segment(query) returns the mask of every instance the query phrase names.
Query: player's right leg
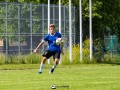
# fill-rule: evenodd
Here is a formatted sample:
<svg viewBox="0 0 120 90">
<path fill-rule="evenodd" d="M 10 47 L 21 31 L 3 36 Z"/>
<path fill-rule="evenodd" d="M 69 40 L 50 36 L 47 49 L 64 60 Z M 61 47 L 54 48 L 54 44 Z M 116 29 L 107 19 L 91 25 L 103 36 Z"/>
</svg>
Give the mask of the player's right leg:
<svg viewBox="0 0 120 90">
<path fill-rule="evenodd" d="M 60 52 L 57 52 L 53 55 L 54 63 L 49 73 L 52 74 L 54 71 L 56 67 L 59 62 L 60 58 Z"/>
</svg>

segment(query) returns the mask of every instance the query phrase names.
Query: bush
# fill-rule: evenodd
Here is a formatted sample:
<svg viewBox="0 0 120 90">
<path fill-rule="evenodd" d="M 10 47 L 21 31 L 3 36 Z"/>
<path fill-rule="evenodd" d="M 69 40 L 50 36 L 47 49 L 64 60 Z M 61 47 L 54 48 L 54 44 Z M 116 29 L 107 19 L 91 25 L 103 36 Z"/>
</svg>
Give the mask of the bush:
<svg viewBox="0 0 120 90">
<path fill-rule="evenodd" d="M 43 57 L 39 54 L 34 54 L 20 55 L 22 54 L 14 55 L 10 55 L 6 57 L 6 55 L 4 54 L 0 54 L 0 64 L 35 64 L 40 63 L 40 62 L 42 58 Z"/>
<path fill-rule="evenodd" d="M 70 64 L 69 55 L 68 51 L 69 53 L 68 49 L 65 49 L 64 51 L 64 55 L 61 56 L 62 60 L 63 61 L 61 61 L 63 65 L 69 65 Z"/>
<path fill-rule="evenodd" d="M 88 39 L 84 41 L 83 44 L 83 59 L 84 60 L 80 61 L 80 45 L 78 44 L 73 45 L 72 48 L 72 62 L 70 62 L 69 57 L 69 49 L 63 50 L 65 51 L 65 55 L 62 56 L 62 64 L 81 64 L 79 63 L 83 64 L 96 63 L 96 61 L 94 58 L 91 62 L 89 56 L 90 53 L 89 48 L 89 39 Z"/>
<path fill-rule="evenodd" d="M 36 64 L 41 62 L 42 58 L 43 57 L 39 54 L 33 54 L 35 53 L 27 55 L 26 54 L 25 59 L 26 63 L 32 64 Z"/>
<path fill-rule="evenodd" d="M 72 64 L 79 64 L 80 62 L 80 48 L 79 44 L 75 44 L 77 45 L 73 45 L 72 50 Z"/>
<path fill-rule="evenodd" d="M 107 53 L 104 55 L 104 59 L 103 62 L 108 63 L 113 63 L 120 62 L 120 55 L 118 54 Z"/>
<path fill-rule="evenodd" d="M 26 62 L 25 61 L 25 57 L 24 59 L 25 55 L 22 55 L 18 54 L 20 55 L 16 55 L 10 56 L 10 60 L 11 58 L 10 62 L 9 60 L 10 64 L 25 64 Z"/>
<path fill-rule="evenodd" d="M 7 63 L 6 62 L 6 55 L 1 53 L 0 56 L 0 65 L 3 64 Z"/>
</svg>

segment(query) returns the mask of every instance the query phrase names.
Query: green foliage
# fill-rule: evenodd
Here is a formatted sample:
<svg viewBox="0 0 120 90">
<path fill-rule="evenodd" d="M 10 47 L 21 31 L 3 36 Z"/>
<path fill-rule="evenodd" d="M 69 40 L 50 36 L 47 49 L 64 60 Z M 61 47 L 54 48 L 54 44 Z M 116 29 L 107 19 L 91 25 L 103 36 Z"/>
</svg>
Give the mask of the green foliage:
<svg viewBox="0 0 120 90">
<path fill-rule="evenodd" d="M 83 46 L 83 58 L 82 63 L 88 64 L 92 63 L 96 63 L 97 61 L 97 59 L 96 59 L 94 54 L 93 57 L 92 61 L 90 61 L 90 46 L 89 42 L 90 44 L 89 38 L 85 40 L 84 39 Z"/>
<path fill-rule="evenodd" d="M 0 53 L 0 65 L 3 64 L 5 64 L 6 60 L 6 56 L 4 54 Z"/>
<path fill-rule="evenodd" d="M 30 23 L 30 4 L 28 3 L 21 4 L 19 5 L 11 3 L 8 3 L 7 6 L 8 7 L 7 10 L 8 10 L 7 13 L 8 17 L 7 15 L 8 19 L 8 25 L 7 27 L 8 31 L 7 31 L 9 36 L 9 40 L 10 42 L 17 41 L 18 41 L 18 36 L 17 36 L 19 31 L 18 30 L 18 7 L 20 7 L 20 31 L 21 35 L 23 35 L 20 40 L 22 41 L 20 42 L 22 42 L 26 41 L 29 37 L 30 33 L 30 26 L 31 28 Z M 41 18 L 39 17 L 43 17 L 42 16 L 41 12 L 38 11 L 40 11 L 39 7 L 35 6 L 32 7 L 33 13 L 34 14 L 32 18 L 33 20 L 33 33 L 36 34 L 40 33 L 43 30 L 40 30 L 41 26 L 40 22 L 41 23 L 42 23 L 41 20 L 37 20 Z M 1 7 L 0 12 L 0 17 L 4 18 L 2 19 L 0 19 L 0 37 L 4 39 L 5 38 L 6 30 L 6 11 L 5 13 L 6 8 L 3 4 L 2 6 L 1 4 L 0 9 Z M 48 31 L 47 30 L 47 29 L 46 27 L 44 32 Z M 47 26 L 47 23 L 46 24 Z"/>
<path fill-rule="evenodd" d="M 94 19 L 94 17 L 99 18 L 103 17 L 98 13 L 98 11 L 101 7 L 102 6 L 102 2 L 98 1 L 93 1 L 92 4 L 92 16 Z M 82 4 L 83 12 L 83 19 L 85 20 L 89 18 L 89 4 L 88 0 L 83 0 Z"/>
<path fill-rule="evenodd" d="M 81 64 L 79 63 L 84 64 L 96 63 L 97 62 L 95 58 L 91 61 L 90 62 L 89 54 L 90 56 L 89 43 L 89 39 L 86 39 L 83 44 L 83 59 L 84 60 L 80 61 L 80 45 L 78 44 L 73 45 L 72 50 L 72 62 L 70 62 L 69 57 L 69 50 L 65 50 L 65 55 L 62 56 L 62 64 Z"/>
<path fill-rule="evenodd" d="M 62 64 L 65 65 L 69 65 L 70 63 L 69 56 L 69 52 L 68 54 L 69 50 L 67 49 L 65 49 L 64 52 L 65 54 L 61 56 L 62 58 Z"/>
<path fill-rule="evenodd" d="M 118 54 L 110 53 L 106 53 L 104 56 L 103 62 L 108 63 L 119 63 L 120 61 L 120 55 Z"/>
<path fill-rule="evenodd" d="M 86 39 L 83 43 L 83 61 L 87 63 L 89 63 L 90 60 L 89 59 L 90 52 L 89 47 L 89 41 L 90 43 L 89 39 Z"/>
<path fill-rule="evenodd" d="M 15 55 L 10 57 L 11 59 L 10 63 L 15 64 L 25 64 L 26 63 L 25 60 L 25 55 Z"/>
<path fill-rule="evenodd" d="M 41 62 L 42 56 L 39 54 L 34 54 L 20 55 L 22 54 L 16 55 L 9 55 L 7 58 L 5 54 L 0 54 L 0 64 L 36 64 Z"/>
<path fill-rule="evenodd" d="M 40 63 L 42 59 L 42 55 L 40 54 L 33 54 L 35 53 L 31 54 L 25 56 L 25 61 L 26 59 L 27 63 L 31 64 L 35 64 Z"/>
<path fill-rule="evenodd" d="M 110 33 L 112 34 L 116 34 L 120 40 L 120 37 L 120 9 L 119 11 L 120 5 L 120 1 L 118 0 L 113 0 L 115 1 L 109 0 L 92 0 L 92 10 L 93 16 L 92 14 L 93 18 L 93 32 L 96 32 L 93 34 L 97 34 L 94 36 L 96 36 L 95 38 L 101 37 L 102 34 L 103 36 L 103 32 L 106 34 Z M 84 22 L 86 26 L 85 31 L 86 29 L 88 30 L 88 26 L 87 24 L 89 23 L 89 18 L 88 20 L 89 14 L 89 0 L 82 0 L 83 16 L 83 22 Z M 42 3 L 47 4 L 47 0 L 19 0 L 20 3 L 26 3 L 26 2 L 28 3 L 32 2 L 30 3 L 38 4 Z M 8 6 L 10 15 L 15 16 L 13 17 L 17 17 L 14 15 L 16 14 L 15 11 L 18 10 L 14 8 L 13 5 L 12 6 Z M 79 0 L 72 0 L 72 5 L 76 6 L 76 8 L 78 11 L 77 13 L 79 18 Z M 6 23 L 4 22 L 6 21 L 2 20 L 0 22 L 1 27 L 0 32 L 2 32 L 5 28 L 6 27 L 2 27 L 6 25 L 1 23 Z M 27 30 L 29 27 L 29 25 L 24 23 L 23 24 L 21 27 L 25 27 L 20 30 Z M 69 4 L 69 0 L 61 0 L 61 2 L 63 5 L 67 5 Z M 5 7 L 1 8 L 0 12 L 4 14 L 2 17 L 5 17 Z M 58 0 L 50 0 L 51 4 L 58 4 Z M 24 10 L 28 10 L 23 13 L 23 16 L 29 14 L 29 10 L 27 8 Z M 11 28 L 12 26 L 11 30 L 16 30 L 12 27 L 16 26 L 16 23 L 13 22 L 13 25 L 11 22 Z M 16 2 L 16 0 L 0 0 L 5 2 L 7 1 L 8 2 Z M 40 22 L 36 22 L 35 24 L 36 26 L 34 27 L 38 27 L 40 26 L 36 24 Z M 110 29 L 110 31 L 107 31 L 107 27 L 111 28 Z M 33 8 L 33 12 L 37 10 L 38 9 Z M 37 29 L 33 27 L 33 30 L 39 30 Z M 88 34 L 88 31 L 87 31 L 86 30 L 85 34 Z M 38 17 L 39 17 L 38 15 L 42 15 L 38 13 L 37 18 Z M 77 25 L 79 24 L 78 19 L 77 24 Z M 21 13 L 23 12 L 22 10 Z M 28 22 L 27 20 L 26 22 Z M 11 10 L 12 9 L 14 10 Z"/>
<path fill-rule="evenodd" d="M 72 64 L 79 64 L 80 62 L 80 46 L 78 45 L 73 45 L 72 48 L 72 56 L 73 56 L 72 60 Z"/>
<path fill-rule="evenodd" d="M 70 62 L 69 57 L 69 50 L 65 50 L 65 54 L 61 56 L 61 61 L 62 59 L 61 64 L 64 65 L 79 64 L 88 64 L 100 62 L 105 63 L 118 63 L 120 62 L 120 58 L 119 54 L 113 54 L 107 53 L 103 56 L 105 57 L 101 56 L 101 52 L 97 51 L 99 52 L 93 54 L 93 59 L 94 60 L 90 61 L 89 56 L 89 46 L 88 48 L 86 44 L 83 48 L 83 59 L 81 63 L 80 58 L 80 46 L 78 45 L 74 45 L 73 48 L 72 54 L 73 54 L 72 58 L 72 62 Z M 17 55 L 14 55 L 6 57 L 6 55 L 4 54 L 0 54 L 0 64 L 38 64 L 40 63 L 42 59 L 42 55 L 40 54 L 36 54 L 32 53 L 34 54 L 20 55 L 21 54 Z M 50 64 L 53 64 L 53 59 L 51 56 L 50 60 Z M 84 44 L 88 42 L 90 40 L 86 40 L 84 43 Z"/>
<path fill-rule="evenodd" d="M 101 38 L 103 40 L 102 38 L 104 38 L 104 33 L 105 35 L 112 34 L 116 34 L 120 40 L 120 9 L 119 11 L 120 5 L 120 1 L 118 0 L 113 0 L 115 1 L 109 0 L 93 0 L 92 3 L 93 22 L 93 34 L 94 44 L 99 50 L 100 51 L 103 43 L 99 42 L 100 41 L 99 38 Z M 29 16 L 30 12 L 29 6 L 31 5 L 27 2 L 31 2 L 37 4 L 43 3 L 47 4 L 47 0 L 18 0 L 24 5 L 20 5 L 21 12 L 21 19 L 22 17 L 21 24 L 21 33 L 28 33 L 28 31 L 30 27 L 30 19 L 29 21 L 30 14 Z M 14 18 L 14 20 L 8 20 L 8 33 L 10 33 L 10 34 L 9 38 L 10 42 L 15 41 L 17 41 L 17 36 L 14 36 L 17 31 L 17 24 L 18 24 L 17 20 L 16 20 L 18 16 L 17 13 L 18 6 L 11 3 L 8 3 L 8 18 Z M 83 9 L 83 34 L 87 36 L 88 34 L 89 36 L 89 25 L 88 27 L 89 19 L 89 4 L 88 0 L 84 0 L 82 1 Z M 33 17 L 33 33 L 37 33 L 40 32 L 40 25 L 41 21 L 35 19 L 42 16 L 39 15 L 42 15 L 39 9 L 35 6 L 32 8 L 35 15 Z M 24 58 L 21 56 L 14 56 L 14 60 L 13 57 L 13 56 L 9 58 L 7 63 L 28 63 L 37 63 L 37 61 L 34 62 L 31 58 L 31 55 L 28 55 L 24 56 Z M 84 63 L 90 63 L 89 60 L 89 40 L 88 40 L 84 42 L 83 49 L 83 58 Z M 78 63 L 80 62 L 79 57 L 79 47 L 77 46 L 73 46 L 73 62 L 71 63 Z M 6 23 L 5 19 L 1 19 L 0 22 L 0 37 L 5 38 L 6 28 Z M 61 57 L 63 58 L 62 63 L 65 64 L 69 64 L 69 57 L 68 50 L 66 50 L 66 54 L 63 56 Z M 5 11 L 6 7 L 2 5 L 0 5 L 0 16 L 1 18 L 5 18 L 6 11 L 5 13 Z M 78 11 L 77 13 L 79 13 L 79 4 L 78 0 L 72 0 L 72 5 L 76 6 L 76 8 Z M 99 53 L 94 54 L 94 58 L 98 60 L 101 59 L 101 52 L 97 52 Z M 69 4 L 69 0 L 61 0 L 63 5 L 67 5 Z M 25 40 L 29 41 L 26 39 L 30 37 L 23 36 L 22 38 L 21 36 L 21 42 L 25 41 Z M 58 0 L 51 0 L 51 4 L 58 4 Z M 12 2 L 16 2 L 16 0 L 0 0 L 3 1 Z M 76 20 L 77 23 L 76 26 L 79 26 L 79 18 L 78 20 L 79 14 Z M 77 31 L 76 31 L 78 34 L 79 30 L 80 29 L 76 28 Z M 1 60 L 1 64 L 5 62 L 5 59 L 3 61 L 3 62 Z M 47 30 L 48 29 L 45 29 L 45 33 Z M 4 58 L 5 58 L 5 56 L 3 54 Z M 28 60 L 30 61 L 25 61 Z M 28 3 L 25 3 L 26 2 Z M 24 19 L 26 20 L 23 20 Z M 109 55 L 108 56 L 109 58 Z M 18 60 L 19 59 L 21 60 Z"/>
</svg>

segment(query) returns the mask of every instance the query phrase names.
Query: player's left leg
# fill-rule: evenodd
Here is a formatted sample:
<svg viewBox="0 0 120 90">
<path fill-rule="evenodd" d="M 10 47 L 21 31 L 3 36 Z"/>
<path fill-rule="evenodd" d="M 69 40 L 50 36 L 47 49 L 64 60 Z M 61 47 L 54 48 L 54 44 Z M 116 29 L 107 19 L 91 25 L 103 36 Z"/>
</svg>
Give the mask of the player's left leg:
<svg viewBox="0 0 120 90">
<path fill-rule="evenodd" d="M 59 61 L 60 60 L 56 58 L 54 61 L 54 63 L 49 73 L 52 74 L 54 71 Z"/>
<path fill-rule="evenodd" d="M 54 56 L 53 54 L 54 62 L 54 63 L 49 73 L 52 74 L 54 71 L 59 62 L 60 58 L 60 53 L 58 51 L 57 54 L 56 52 Z"/>
</svg>

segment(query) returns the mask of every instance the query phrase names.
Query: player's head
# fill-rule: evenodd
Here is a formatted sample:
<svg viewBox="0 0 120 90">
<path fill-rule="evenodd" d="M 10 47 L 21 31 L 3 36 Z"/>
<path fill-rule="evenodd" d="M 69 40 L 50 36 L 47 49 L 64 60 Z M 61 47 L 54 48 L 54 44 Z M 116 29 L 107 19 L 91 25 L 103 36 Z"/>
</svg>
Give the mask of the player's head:
<svg viewBox="0 0 120 90">
<path fill-rule="evenodd" d="M 52 33 L 52 36 L 55 32 L 55 25 L 54 24 L 50 24 L 49 27 L 49 31 L 51 35 Z"/>
</svg>

